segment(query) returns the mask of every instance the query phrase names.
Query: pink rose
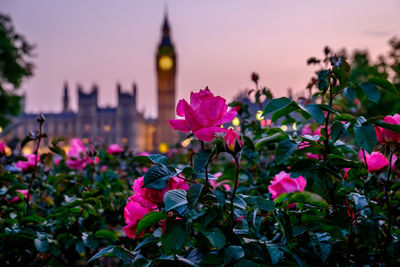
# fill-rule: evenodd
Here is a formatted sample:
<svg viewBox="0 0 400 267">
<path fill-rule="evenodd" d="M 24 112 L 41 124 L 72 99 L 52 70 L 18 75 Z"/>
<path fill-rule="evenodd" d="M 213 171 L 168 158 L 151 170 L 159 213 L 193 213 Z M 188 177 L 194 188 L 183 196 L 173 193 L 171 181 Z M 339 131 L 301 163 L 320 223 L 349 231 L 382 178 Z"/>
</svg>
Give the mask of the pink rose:
<svg viewBox="0 0 400 267">
<path fill-rule="evenodd" d="M 130 200 L 127 204 L 124 209 L 124 215 L 125 223 L 127 224 L 123 229 L 126 235 L 130 238 L 139 238 L 144 235 L 144 232 L 141 233 L 137 235 L 136 233 L 137 225 L 140 219 L 142 219 L 145 215 L 151 211 L 151 209 L 142 206 L 137 202 Z"/>
<path fill-rule="evenodd" d="M 6 153 L 6 146 L 4 142 L 2 140 L 0 143 L 0 154 L 5 155 Z"/>
<path fill-rule="evenodd" d="M 343 178 L 346 179 L 348 178 L 348 173 L 350 169 L 351 168 L 344 168 L 344 174 Z"/>
<path fill-rule="evenodd" d="M 371 153 L 371 155 L 369 155 L 366 151 L 365 154 L 366 162 L 368 166 L 368 172 L 371 172 L 378 171 L 388 166 L 389 162 L 388 159 L 381 153 L 376 151 Z M 392 158 L 391 167 L 394 168 L 395 166 L 395 161 L 397 160 L 397 156 L 393 154 Z M 362 153 L 358 153 L 361 160 L 365 163 Z"/>
<path fill-rule="evenodd" d="M 186 100 L 182 99 L 178 102 L 176 110 L 177 115 L 185 119 L 175 119 L 169 120 L 170 126 L 174 129 L 183 132 L 192 132 L 199 140 L 207 142 L 214 140 L 215 133 L 227 131 L 220 127 L 223 123 L 231 122 L 237 114 L 237 110 L 233 108 L 228 111 L 228 107 L 225 99 L 219 96 L 214 96 L 207 87 L 203 90 L 201 90 L 197 93 L 191 93 L 190 100 L 190 106 Z"/>
<path fill-rule="evenodd" d="M 15 191 L 20 193 L 23 194 L 26 199 L 28 196 L 28 190 L 26 189 L 24 190 L 15 190 Z M 12 200 L 6 201 L 10 204 L 16 202 L 20 200 L 19 196 L 16 196 L 11 199 Z M 30 197 L 31 199 L 31 196 Z"/>
<path fill-rule="evenodd" d="M 133 184 L 132 188 L 135 194 L 128 199 L 140 203 L 144 207 L 148 208 L 152 208 L 157 207 L 158 204 L 163 203 L 165 193 L 171 190 L 175 189 L 179 189 L 188 190 L 189 188 L 188 184 L 183 180 L 177 177 L 170 178 L 165 188 L 161 190 L 146 188 L 143 187 L 144 183 L 143 184 L 144 177 L 140 177 L 134 181 L 134 186 Z"/>
<path fill-rule="evenodd" d="M 272 195 L 272 199 L 275 199 L 280 195 L 284 193 L 289 193 L 293 192 L 304 191 L 306 184 L 306 180 L 304 177 L 300 176 L 296 179 L 290 178 L 289 174 L 284 171 L 282 171 L 274 177 L 272 181 L 270 186 L 268 186 L 268 190 Z"/>
<path fill-rule="evenodd" d="M 60 157 L 56 158 L 54 160 L 54 165 L 59 165 L 61 162 L 62 158 Z"/>
<path fill-rule="evenodd" d="M 140 152 L 136 155 L 139 156 L 148 156 L 151 154 L 147 152 Z"/>
<path fill-rule="evenodd" d="M 88 161 L 87 151 L 81 139 L 77 138 L 75 138 L 71 140 L 71 144 L 70 148 L 67 153 L 68 158 L 66 162 L 67 166 L 72 169 L 81 170 L 87 165 Z"/>
<path fill-rule="evenodd" d="M 112 144 L 107 148 L 107 152 L 112 155 L 116 155 L 123 152 L 125 150 L 122 147 L 117 144 Z"/>
<path fill-rule="evenodd" d="M 400 143 L 400 133 L 395 132 L 388 129 L 383 128 L 379 127 L 375 127 L 376 134 L 378 143 L 382 144 L 391 143 Z M 400 115 L 398 114 L 393 115 L 395 116 L 387 116 L 382 120 L 390 124 L 400 125 Z"/>
<path fill-rule="evenodd" d="M 19 161 L 14 165 L 18 168 L 25 172 L 26 171 L 30 170 L 30 169 L 34 168 L 36 162 L 40 163 L 40 157 L 39 155 L 35 156 L 35 154 L 29 154 L 23 156 L 28 160 L 26 161 Z"/>
<path fill-rule="evenodd" d="M 102 172 L 106 172 L 107 170 L 107 166 L 103 165 L 103 167 L 102 165 L 100 171 Z"/>
<path fill-rule="evenodd" d="M 233 152 L 237 152 L 241 150 L 243 146 L 243 143 L 238 133 L 231 127 L 226 131 L 226 133 L 224 139 L 225 144 L 228 151 Z"/>
</svg>

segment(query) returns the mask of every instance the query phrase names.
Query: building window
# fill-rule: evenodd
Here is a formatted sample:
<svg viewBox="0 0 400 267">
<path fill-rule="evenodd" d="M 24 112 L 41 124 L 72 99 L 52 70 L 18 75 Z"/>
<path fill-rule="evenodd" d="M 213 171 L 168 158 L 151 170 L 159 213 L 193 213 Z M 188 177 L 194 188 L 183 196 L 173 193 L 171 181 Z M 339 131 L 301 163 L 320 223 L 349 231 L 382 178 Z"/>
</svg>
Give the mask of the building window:
<svg viewBox="0 0 400 267">
<path fill-rule="evenodd" d="M 84 127 L 85 132 L 86 131 L 90 131 L 91 127 L 89 124 L 85 124 Z"/>
</svg>

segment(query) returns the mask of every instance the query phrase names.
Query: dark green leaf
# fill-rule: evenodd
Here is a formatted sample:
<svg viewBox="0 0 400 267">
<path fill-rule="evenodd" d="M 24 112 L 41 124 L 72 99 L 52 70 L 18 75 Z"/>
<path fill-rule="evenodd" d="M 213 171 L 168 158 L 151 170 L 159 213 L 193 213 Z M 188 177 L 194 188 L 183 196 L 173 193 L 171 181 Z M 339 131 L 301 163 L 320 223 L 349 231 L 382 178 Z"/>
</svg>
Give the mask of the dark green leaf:
<svg viewBox="0 0 400 267">
<path fill-rule="evenodd" d="M 159 154 L 150 154 L 152 155 L 144 156 L 145 155 L 135 156 L 132 160 L 132 162 L 144 163 L 151 164 L 167 164 L 167 157 L 163 155 Z"/>
<path fill-rule="evenodd" d="M 188 206 L 187 193 L 185 190 L 179 189 L 175 189 L 169 191 L 165 193 L 164 198 L 164 202 L 165 206 L 164 209 L 166 212 L 173 210 L 177 211 L 180 215 L 185 216 L 187 216 L 186 215 L 188 211 Z"/>
<path fill-rule="evenodd" d="M 47 239 L 44 239 L 42 240 L 38 238 L 37 237 L 34 241 L 35 246 L 38 251 L 42 253 L 46 252 L 49 248 L 49 244 Z"/>
<path fill-rule="evenodd" d="M 315 206 L 326 208 L 328 205 L 328 204 L 322 197 L 317 194 L 306 191 L 300 191 L 302 192 L 297 192 L 293 194 L 289 197 L 289 202 L 292 203 L 302 203 L 309 204 Z"/>
<path fill-rule="evenodd" d="M 376 85 L 380 87 L 388 92 L 393 93 L 391 94 L 399 95 L 399 91 L 392 83 L 387 80 L 383 78 L 375 77 L 368 79 L 368 82 Z"/>
<path fill-rule="evenodd" d="M 278 145 L 275 152 L 275 161 L 279 164 L 283 163 L 296 149 L 298 144 L 288 139 L 285 140 L 281 141 Z"/>
<path fill-rule="evenodd" d="M 280 97 L 282 98 L 273 99 L 268 103 L 264 110 L 263 115 L 280 110 L 288 106 L 292 101 L 291 99 L 284 97 Z"/>
<path fill-rule="evenodd" d="M 308 105 L 304 107 L 304 110 L 308 112 L 317 123 L 319 124 L 323 123 L 325 119 L 324 114 L 320 108 L 317 104 L 311 103 L 313 104 L 308 104 Z"/>
<path fill-rule="evenodd" d="M 380 92 L 376 85 L 372 83 L 368 82 L 364 82 L 360 84 L 361 89 L 362 88 L 366 95 L 368 99 L 375 103 L 378 103 L 380 98 Z"/>
<path fill-rule="evenodd" d="M 331 238 L 329 234 L 324 232 L 325 233 L 310 233 L 311 245 L 312 243 L 313 248 L 316 253 L 321 259 L 324 263 L 326 261 L 329 256 L 331 252 Z"/>
<path fill-rule="evenodd" d="M 203 230 L 201 231 L 203 235 L 207 237 L 213 247 L 218 250 L 224 247 L 226 243 L 225 235 L 223 233 L 219 228 L 214 228 L 210 230 Z"/>
<path fill-rule="evenodd" d="M 377 143 L 377 139 L 375 130 L 374 126 L 370 123 L 360 123 L 360 120 L 358 123 L 354 125 L 354 135 L 356 143 L 363 149 L 367 151 L 368 153 L 372 153 Z"/>
<path fill-rule="evenodd" d="M 271 263 L 273 264 L 277 264 L 279 262 L 283 255 L 283 251 L 281 251 L 277 245 L 273 244 L 267 244 L 267 248 L 270 256 L 271 258 Z"/>
<path fill-rule="evenodd" d="M 200 152 L 196 154 L 194 159 L 193 168 L 195 173 L 204 173 L 205 171 L 205 167 L 209 160 L 211 153 L 210 151 L 200 151 Z"/>
<path fill-rule="evenodd" d="M 110 230 L 102 229 L 103 230 L 99 230 L 95 233 L 95 237 L 98 238 L 103 238 L 108 239 L 112 241 L 114 241 L 118 239 L 118 236 L 116 232 Z"/>
<path fill-rule="evenodd" d="M 255 203 L 256 203 L 258 208 L 262 210 L 269 211 L 273 211 L 275 207 L 274 202 L 270 200 L 268 200 L 260 196 L 256 196 L 255 199 Z"/>
<path fill-rule="evenodd" d="M 189 238 L 190 228 L 188 224 L 187 224 L 183 221 L 175 221 L 172 223 L 167 223 L 167 226 L 165 231 L 162 237 L 162 246 L 166 253 L 169 254 L 175 254 L 179 252 L 185 245 L 188 242 Z"/>
<path fill-rule="evenodd" d="M 140 234 L 141 232 L 159 222 L 162 220 L 166 219 L 168 218 L 168 214 L 162 212 L 156 211 L 152 211 L 148 213 L 141 219 L 140 220 L 137 226 L 136 233 L 136 235 Z"/>
<path fill-rule="evenodd" d="M 240 246 L 229 246 L 224 249 L 224 260 L 225 264 L 228 264 L 232 262 L 233 261 L 237 261 L 245 256 L 245 254 L 243 248 Z"/>
<path fill-rule="evenodd" d="M 345 128 L 342 122 L 336 121 L 335 121 L 331 127 L 330 131 L 331 135 L 331 138 L 333 142 L 336 142 L 345 132 Z"/>
<path fill-rule="evenodd" d="M 347 100 L 351 102 L 352 101 L 353 101 L 356 95 L 356 91 L 351 87 L 346 87 L 344 90 L 344 95 L 346 96 Z"/>
<path fill-rule="evenodd" d="M 170 170 L 170 169 L 163 165 L 156 165 L 154 166 L 153 166 L 145 173 L 143 183 L 144 181 L 144 183 L 143 187 L 152 189 L 156 189 L 160 190 L 165 188 L 169 179 L 177 175 L 177 173 Z"/>
<path fill-rule="evenodd" d="M 191 208 L 195 208 L 197 204 L 198 199 L 199 199 L 201 192 L 204 186 L 201 184 L 191 184 L 187 192 L 187 197 L 188 203 Z"/>
</svg>

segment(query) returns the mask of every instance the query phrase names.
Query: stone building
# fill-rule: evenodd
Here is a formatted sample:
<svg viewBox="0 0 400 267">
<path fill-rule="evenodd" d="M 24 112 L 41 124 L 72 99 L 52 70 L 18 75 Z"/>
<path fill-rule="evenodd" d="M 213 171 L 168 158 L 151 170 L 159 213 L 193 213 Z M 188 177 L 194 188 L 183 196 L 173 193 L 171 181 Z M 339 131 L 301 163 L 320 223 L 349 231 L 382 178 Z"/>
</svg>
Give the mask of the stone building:
<svg viewBox="0 0 400 267">
<path fill-rule="evenodd" d="M 116 84 L 117 102 L 116 107 L 99 107 L 98 102 L 98 96 L 100 92 L 96 84 L 87 92 L 79 84 L 76 89 L 78 93 L 78 109 L 75 113 L 70 108 L 69 88 L 67 83 L 64 84 L 62 101 L 63 109 L 61 113 L 44 113 L 46 120 L 43 131 L 48 134 L 47 143 L 51 142 L 51 138 L 57 136 L 65 136 L 67 145 L 71 138 L 80 137 L 85 143 L 92 142 L 99 144 L 108 144 L 115 143 L 128 146 L 135 151 L 153 151 L 166 144 L 175 144 L 178 140 L 178 134 L 169 127 L 168 120 L 175 117 L 175 83 L 177 67 L 175 50 L 170 35 L 170 28 L 167 16 L 165 16 L 162 28 L 161 40 L 157 47 L 155 58 L 157 78 L 158 119 L 146 118 L 137 108 L 137 97 L 138 89 L 134 83 L 130 89 L 123 89 L 120 84 Z M 36 118 L 40 114 L 24 113 L 20 116 L 14 119 L 13 123 L 2 132 L 0 137 L 9 145 L 18 144 L 29 132 L 37 128 Z"/>
</svg>

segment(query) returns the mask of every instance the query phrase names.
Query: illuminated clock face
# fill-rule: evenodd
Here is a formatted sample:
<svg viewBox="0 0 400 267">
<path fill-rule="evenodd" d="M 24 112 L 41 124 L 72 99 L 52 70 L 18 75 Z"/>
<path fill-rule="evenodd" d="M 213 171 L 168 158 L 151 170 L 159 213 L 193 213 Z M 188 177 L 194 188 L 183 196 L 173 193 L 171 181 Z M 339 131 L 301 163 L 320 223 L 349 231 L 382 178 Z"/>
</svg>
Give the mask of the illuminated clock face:
<svg viewBox="0 0 400 267">
<path fill-rule="evenodd" d="M 159 60 L 158 64 L 161 70 L 170 70 L 173 66 L 173 61 L 171 57 L 167 56 L 162 56 Z"/>
</svg>

